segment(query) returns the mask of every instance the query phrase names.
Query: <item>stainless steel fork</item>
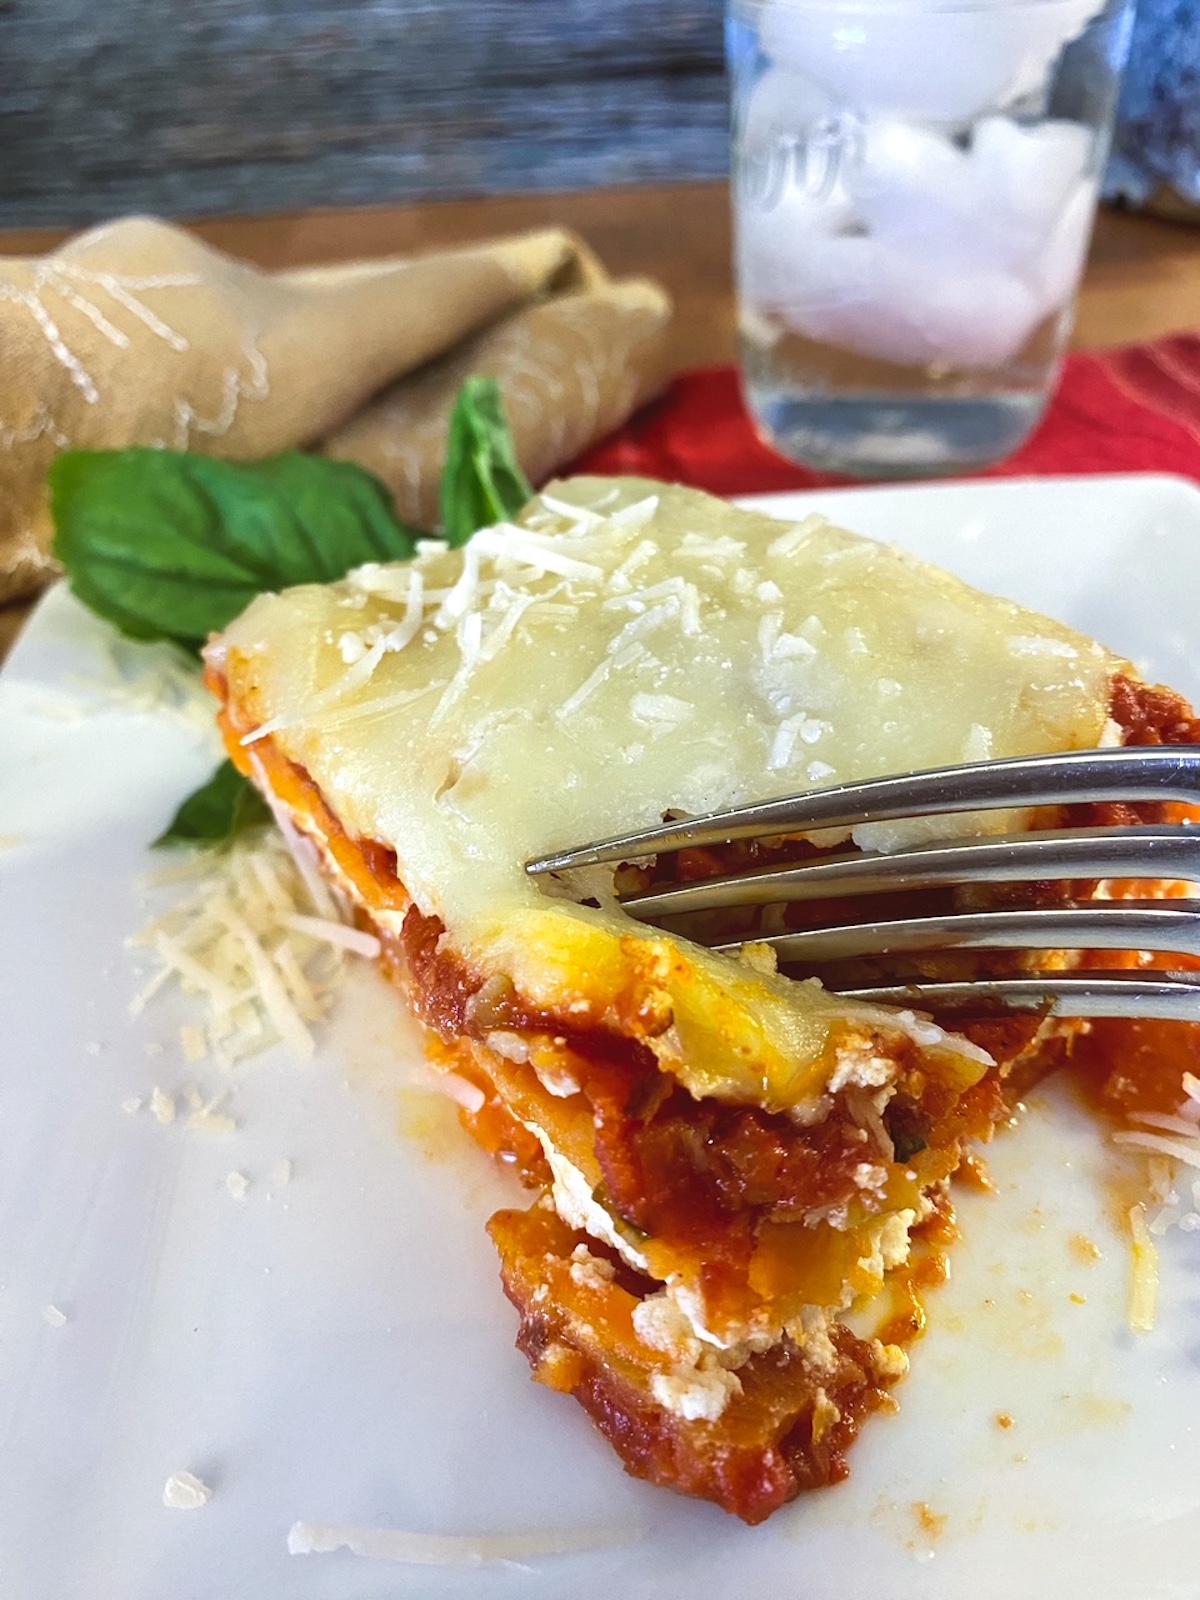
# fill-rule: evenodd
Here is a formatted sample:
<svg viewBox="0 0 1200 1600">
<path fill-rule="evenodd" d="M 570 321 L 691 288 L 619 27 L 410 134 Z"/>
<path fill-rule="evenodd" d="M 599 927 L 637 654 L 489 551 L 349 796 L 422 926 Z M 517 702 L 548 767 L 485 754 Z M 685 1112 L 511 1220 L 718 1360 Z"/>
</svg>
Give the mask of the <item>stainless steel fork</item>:
<svg viewBox="0 0 1200 1600">
<path fill-rule="evenodd" d="M 876 779 L 666 823 L 538 858 L 525 867 L 534 876 L 604 863 L 645 862 L 667 852 L 750 839 L 776 838 L 949 813 L 1064 806 L 1092 802 L 1200 802 L 1200 747 L 1147 747 L 1076 752 L 978 763 Z M 1164 880 L 1200 884 L 1200 824 L 1187 823 L 1062 829 L 943 841 L 889 851 L 851 851 L 621 896 L 623 909 L 642 920 L 922 889 L 1058 880 Z M 1143 951 L 1200 957 L 1200 899 L 1117 899 L 1100 897 L 1048 907 L 974 910 L 746 936 L 774 947 L 781 963 L 817 969 L 830 963 L 965 950 Z M 859 998 L 955 1010 L 1037 1009 L 1065 1016 L 1141 1016 L 1200 1021 L 1200 972 L 1135 969 L 1110 971 L 1099 968 L 952 983 L 930 980 L 837 989 Z M 716 942 L 716 949 L 736 950 L 737 943 Z"/>
</svg>

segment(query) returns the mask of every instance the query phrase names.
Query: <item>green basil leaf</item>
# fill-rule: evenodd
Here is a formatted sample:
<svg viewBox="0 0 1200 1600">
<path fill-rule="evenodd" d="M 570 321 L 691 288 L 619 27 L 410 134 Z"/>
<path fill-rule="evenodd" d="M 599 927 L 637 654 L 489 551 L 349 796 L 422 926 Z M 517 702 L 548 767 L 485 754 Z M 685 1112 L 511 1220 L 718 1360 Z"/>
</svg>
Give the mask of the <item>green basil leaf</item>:
<svg viewBox="0 0 1200 1600">
<path fill-rule="evenodd" d="M 271 814 L 266 803 L 258 792 L 226 758 L 207 782 L 183 801 L 166 830 L 154 841 L 153 848 L 181 844 L 216 843 L 230 839 L 248 829 L 269 822 Z"/>
<path fill-rule="evenodd" d="M 168 638 L 194 648 L 231 621 L 259 593 L 301 583 L 333 581 L 360 563 L 410 558 L 415 550 L 415 534 L 397 520 L 384 485 L 357 465 L 293 452 L 250 465 L 166 450 L 130 449 L 110 452 L 68 451 L 58 455 L 50 469 L 51 502 L 56 528 L 54 548 L 79 599 L 130 636 L 142 639 Z"/>
<path fill-rule="evenodd" d="M 292 452 L 250 465 L 173 451 L 135 448 L 118 451 L 65 451 L 54 460 L 48 478 L 56 531 L 54 549 L 79 600 L 130 636 L 142 640 L 166 639 L 193 650 L 235 618 L 259 593 L 298 584 L 332 582 L 363 562 L 411 559 L 418 534 L 397 520 L 387 490 L 374 476 L 353 464 Z M 533 493 L 518 464 L 497 381 L 477 375 L 466 380 L 455 404 L 440 494 L 444 532 L 451 547 L 461 545 L 479 528 L 516 515 Z M 155 845 L 217 843 L 269 820 L 269 808 L 228 759 L 209 781 L 185 800 Z"/>
<path fill-rule="evenodd" d="M 515 516 L 534 493 L 518 464 L 497 381 L 485 375 L 466 378 L 458 396 L 450 421 L 447 457 L 440 486 L 440 509 L 443 534 L 451 548 L 463 544 L 478 529 Z"/>
</svg>

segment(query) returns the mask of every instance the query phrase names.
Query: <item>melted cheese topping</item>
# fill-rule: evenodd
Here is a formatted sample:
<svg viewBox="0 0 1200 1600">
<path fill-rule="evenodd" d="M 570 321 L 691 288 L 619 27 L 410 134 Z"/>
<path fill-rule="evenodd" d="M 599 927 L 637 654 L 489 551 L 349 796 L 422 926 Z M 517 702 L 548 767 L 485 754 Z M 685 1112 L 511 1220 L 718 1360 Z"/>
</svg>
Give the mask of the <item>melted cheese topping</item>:
<svg viewBox="0 0 1200 1600">
<path fill-rule="evenodd" d="M 628 987 L 629 962 L 662 990 L 675 1024 L 660 1035 L 663 1065 L 694 1061 L 697 1092 L 731 1092 L 729 1057 L 742 1053 L 741 1082 L 788 1104 L 821 1089 L 796 1065 L 820 1057 L 838 1018 L 875 1024 L 885 1015 L 726 961 L 633 925 L 599 889 L 599 910 L 554 900 L 522 871 L 526 858 L 658 821 L 668 807 L 694 813 L 881 774 L 987 757 L 1096 746 L 1104 732 L 1112 674 L 1127 666 L 1090 640 L 911 558 L 814 518 L 792 527 L 696 492 L 633 480 L 580 479 L 553 486 L 515 524 L 484 530 L 458 552 L 428 541 L 412 563 L 362 569 L 340 583 L 259 597 L 216 644 L 240 723 L 270 734 L 312 776 L 348 832 L 392 846 L 402 880 L 422 910 L 439 915 L 466 956 L 510 974 L 524 993 L 603 1015 Z M 949 822 L 951 830 L 1001 826 L 997 816 Z"/>
</svg>

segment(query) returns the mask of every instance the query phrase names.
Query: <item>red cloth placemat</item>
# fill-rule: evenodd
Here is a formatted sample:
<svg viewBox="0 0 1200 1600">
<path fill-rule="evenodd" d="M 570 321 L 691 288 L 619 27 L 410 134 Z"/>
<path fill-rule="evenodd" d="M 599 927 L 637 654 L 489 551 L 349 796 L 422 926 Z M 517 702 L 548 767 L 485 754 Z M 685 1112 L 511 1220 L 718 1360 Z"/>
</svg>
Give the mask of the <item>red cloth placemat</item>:
<svg viewBox="0 0 1200 1600">
<path fill-rule="evenodd" d="M 1124 472 L 1137 471 L 1174 473 L 1200 480 L 1200 335 L 1187 333 L 1146 344 L 1069 355 L 1059 387 L 1040 426 L 1016 454 L 982 476 Z M 797 466 L 774 453 L 757 435 L 741 397 L 734 367 L 700 368 L 676 378 L 664 396 L 579 460 L 572 470 L 653 477 L 728 495 L 795 489 L 850 481 Z"/>
</svg>

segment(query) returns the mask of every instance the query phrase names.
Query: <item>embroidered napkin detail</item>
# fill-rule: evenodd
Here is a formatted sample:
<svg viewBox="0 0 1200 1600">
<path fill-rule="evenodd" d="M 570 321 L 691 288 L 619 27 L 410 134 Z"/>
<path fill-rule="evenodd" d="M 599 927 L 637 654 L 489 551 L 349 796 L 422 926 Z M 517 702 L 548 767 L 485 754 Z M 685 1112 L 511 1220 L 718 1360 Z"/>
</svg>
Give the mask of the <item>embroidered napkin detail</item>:
<svg viewBox="0 0 1200 1600">
<path fill-rule="evenodd" d="M 563 230 L 547 230 L 423 256 L 269 273 L 224 255 L 178 227 L 148 218 L 131 218 L 88 231 L 43 258 L 0 258 L 0 603 L 35 591 L 53 572 L 44 477 L 59 449 L 159 445 L 252 460 L 290 448 L 321 448 L 371 467 L 395 489 L 401 515 L 432 524 L 452 392 L 468 371 L 493 371 L 505 391 L 522 466 L 533 479 L 543 476 L 615 426 L 661 386 L 670 303 L 664 291 L 649 282 L 612 283 L 585 244 Z"/>
</svg>

